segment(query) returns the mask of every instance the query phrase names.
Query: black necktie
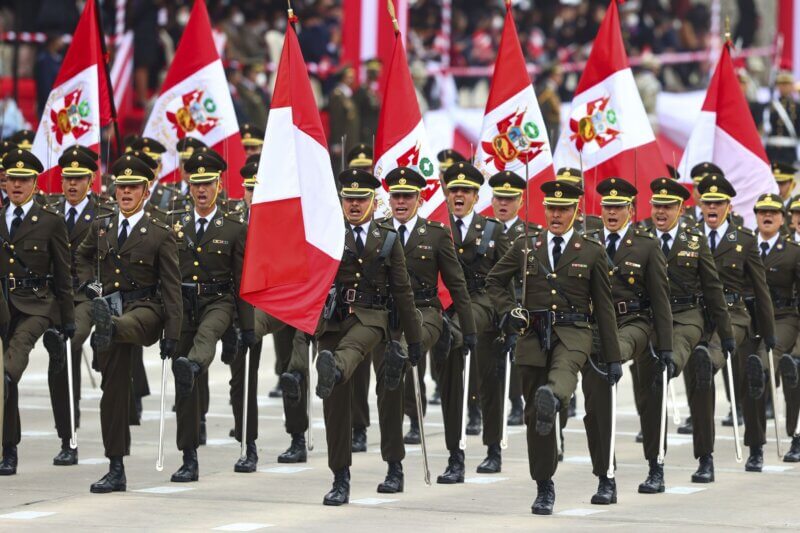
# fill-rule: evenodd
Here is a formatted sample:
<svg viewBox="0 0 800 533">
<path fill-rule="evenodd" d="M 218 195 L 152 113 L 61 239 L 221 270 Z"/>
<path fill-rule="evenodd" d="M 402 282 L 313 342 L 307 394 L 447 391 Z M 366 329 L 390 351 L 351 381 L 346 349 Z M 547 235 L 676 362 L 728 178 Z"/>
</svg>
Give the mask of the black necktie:
<svg viewBox="0 0 800 533">
<path fill-rule="evenodd" d="M 66 221 L 67 227 L 70 233 L 73 229 L 76 221 L 77 211 L 74 207 L 70 207 L 68 213 L 68 217 Z"/>
<path fill-rule="evenodd" d="M 613 260 L 615 254 L 617 250 L 617 244 L 616 244 L 620 237 L 618 233 L 611 233 L 608 237 L 608 244 L 606 248 L 607 254 L 609 258 Z"/>
<path fill-rule="evenodd" d="M 196 233 L 197 235 L 197 241 L 199 242 L 202 238 L 204 234 L 205 230 L 205 226 L 207 222 L 207 219 L 203 218 L 201 218 L 197 220 L 199 227 Z"/>
<path fill-rule="evenodd" d="M 127 219 L 124 219 L 121 224 L 121 230 L 118 236 L 118 246 L 120 250 L 127 239 L 128 235 L 128 229 L 129 223 Z"/>
<path fill-rule="evenodd" d="M 717 244 L 717 232 L 716 230 L 712 230 L 709 234 L 710 247 L 711 253 L 715 252 Z"/>
<path fill-rule="evenodd" d="M 561 246 L 564 240 L 562 236 L 555 236 L 553 239 L 554 246 L 552 254 L 553 258 L 553 268 L 555 269 L 557 266 L 560 258 L 562 254 L 562 248 Z"/>
<path fill-rule="evenodd" d="M 24 212 L 22 208 L 18 206 L 14 210 L 14 217 L 11 223 L 11 226 L 9 232 L 9 234 L 12 238 L 17 228 L 21 225 Z"/>
<path fill-rule="evenodd" d="M 357 251 L 360 256 L 364 250 L 364 244 L 361 236 L 364 229 L 360 226 L 359 226 L 355 228 L 354 227 L 356 245 Z"/>
<path fill-rule="evenodd" d="M 463 241 L 463 232 L 464 224 L 463 220 L 459 219 L 457 219 L 456 224 L 458 231 L 459 237 L 459 241 Z"/>
<path fill-rule="evenodd" d="M 761 252 L 761 259 L 765 259 L 769 250 L 769 246 L 770 247 L 768 242 L 763 242 L 760 244 Z"/>
<path fill-rule="evenodd" d="M 670 250 L 669 241 L 671 240 L 671 236 L 669 233 L 665 233 L 661 235 L 662 243 L 661 249 L 665 256 L 665 257 L 668 256 Z"/>
<path fill-rule="evenodd" d="M 406 234 L 407 230 L 405 225 L 401 224 L 398 229 L 399 234 L 401 242 L 402 243 L 404 247 L 406 243 Z"/>
</svg>

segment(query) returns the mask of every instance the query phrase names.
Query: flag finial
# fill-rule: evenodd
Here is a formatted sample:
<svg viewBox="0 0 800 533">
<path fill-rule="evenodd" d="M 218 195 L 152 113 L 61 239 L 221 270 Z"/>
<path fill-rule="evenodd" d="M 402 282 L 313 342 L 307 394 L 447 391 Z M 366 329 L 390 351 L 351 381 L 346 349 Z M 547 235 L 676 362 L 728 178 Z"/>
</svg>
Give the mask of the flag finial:
<svg viewBox="0 0 800 533">
<path fill-rule="evenodd" d="M 289 23 L 295 23 L 299 20 L 298 19 L 295 15 L 291 4 L 291 0 L 287 0 L 288 10 L 288 17 Z"/>
<path fill-rule="evenodd" d="M 387 0 L 387 8 L 393 24 L 395 33 L 396 35 L 399 34 L 400 30 L 398 21 L 396 17 L 396 13 L 394 4 L 392 0 Z"/>
<path fill-rule="evenodd" d="M 731 38 L 730 21 L 730 17 L 726 15 L 725 20 L 725 33 L 724 35 L 726 42 L 730 42 Z"/>
</svg>

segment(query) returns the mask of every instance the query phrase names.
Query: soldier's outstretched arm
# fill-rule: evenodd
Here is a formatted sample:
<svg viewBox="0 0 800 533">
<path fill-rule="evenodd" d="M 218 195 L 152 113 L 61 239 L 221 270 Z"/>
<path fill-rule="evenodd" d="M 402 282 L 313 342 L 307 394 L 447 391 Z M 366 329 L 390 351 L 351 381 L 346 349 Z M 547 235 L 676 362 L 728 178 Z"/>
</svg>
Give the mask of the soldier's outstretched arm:
<svg viewBox="0 0 800 533">
<path fill-rule="evenodd" d="M 398 311 L 404 335 L 409 344 L 420 343 L 422 338 L 421 328 L 414 303 L 414 296 L 406 266 L 405 257 L 400 239 L 396 239 L 394 243 L 390 257 L 390 289 L 394 298 Z"/>
<path fill-rule="evenodd" d="M 648 254 L 646 275 L 645 279 L 648 295 L 650 299 L 650 307 L 652 310 L 658 351 L 672 351 L 672 333 L 673 327 L 671 307 L 669 296 L 669 283 L 666 259 L 655 241 L 648 241 L 651 246 Z"/>
<path fill-rule="evenodd" d="M 731 322 L 724 296 L 723 285 L 719 278 L 714 260 L 705 238 L 700 238 L 698 268 L 705 304 L 716 325 L 717 331 L 721 339 L 729 339 L 734 338 Z"/>
<path fill-rule="evenodd" d="M 247 225 L 241 225 L 237 240 L 234 246 L 233 261 L 233 276 L 235 284 L 235 294 L 237 306 L 239 327 L 243 330 L 255 330 L 254 310 L 253 306 L 240 297 L 239 290 L 241 286 L 242 273 L 244 260 L 244 253 L 247 230 Z"/>
<path fill-rule="evenodd" d="M 770 293 L 767 285 L 764 267 L 756 246 L 751 246 L 746 258 L 745 267 L 746 274 L 750 281 L 750 286 L 754 292 L 756 307 L 756 323 L 758 330 L 758 334 L 764 339 L 774 339 L 775 335 L 774 312 Z"/>
<path fill-rule="evenodd" d="M 49 237 L 49 243 L 54 281 L 54 290 L 60 311 L 61 325 L 74 324 L 74 297 L 72 287 L 71 258 L 68 243 L 68 238 L 66 225 L 60 222 L 53 224 L 54 228 Z"/>
<path fill-rule="evenodd" d="M 476 333 L 476 327 L 472 311 L 471 302 L 463 272 L 456 255 L 453 241 L 448 227 L 443 226 L 437 247 L 437 260 L 442 279 L 452 298 L 463 334 L 467 335 Z"/>
<path fill-rule="evenodd" d="M 509 312 L 517 305 L 509 289 L 509 285 L 518 271 L 523 268 L 522 262 L 524 237 L 515 240 L 513 244 L 494 266 L 486 277 L 486 284 L 487 292 L 499 316 L 504 315 Z"/>
<path fill-rule="evenodd" d="M 181 292 L 181 278 L 178 259 L 178 251 L 174 233 L 170 230 L 162 240 L 158 250 L 158 263 L 161 293 L 165 311 L 164 338 L 178 340 L 180 337 L 181 325 L 183 314 L 183 304 Z"/>
<path fill-rule="evenodd" d="M 592 265 L 592 270 L 590 278 L 590 287 L 594 319 L 598 326 L 602 350 L 600 355 L 606 363 L 620 362 L 621 358 L 619 346 L 618 332 L 615 315 L 610 280 L 608 276 L 606 253 L 603 246 L 595 241 L 591 241 L 597 249 Z"/>
</svg>

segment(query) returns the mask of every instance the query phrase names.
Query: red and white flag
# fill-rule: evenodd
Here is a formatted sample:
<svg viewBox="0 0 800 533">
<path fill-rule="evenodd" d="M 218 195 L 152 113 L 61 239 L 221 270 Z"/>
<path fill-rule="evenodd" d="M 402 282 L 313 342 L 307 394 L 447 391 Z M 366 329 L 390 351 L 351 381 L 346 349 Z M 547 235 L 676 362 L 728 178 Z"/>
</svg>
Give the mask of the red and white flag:
<svg viewBox="0 0 800 533">
<path fill-rule="evenodd" d="M 777 33 L 782 38 L 781 47 L 778 51 L 781 55 L 778 59 L 780 64 L 780 68 L 791 70 L 796 78 L 800 77 L 800 0 L 779 0 L 777 3 Z"/>
<path fill-rule="evenodd" d="M 162 158 L 162 169 L 159 179 L 170 182 L 179 180 L 179 156 L 176 149 L 177 142 L 186 136 L 196 137 L 223 156 L 228 165 L 228 170 L 222 174 L 222 183 L 231 198 L 240 198 L 244 195 L 238 170 L 244 165 L 246 157 L 241 142 L 238 125 L 222 62 L 217 51 L 207 10 L 204 1 L 196 0 L 172 62 L 144 130 L 143 136 L 154 138 L 163 144 L 168 150 Z"/>
<path fill-rule="evenodd" d="M 308 333 L 314 332 L 328 293 L 339 266 L 344 249 L 344 221 L 337 193 L 325 136 L 295 31 L 291 24 L 287 28 L 277 75 L 253 197 L 240 293 L 242 298 L 280 320 Z"/>
<path fill-rule="evenodd" d="M 682 182 L 691 183 L 690 172 L 693 167 L 702 162 L 711 162 L 720 167 L 737 192 L 732 201 L 734 210 L 743 216 L 748 227 L 754 227 L 753 205 L 761 194 L 779 192 L 766 153 L 745 97 L 742 92 L 730 53 L 730 41 L 723 46 L 720 58 L 709 85 L 700 115 L 696 121 L 679 166 Z"/>
<path fill-rule="evenodd" d="M 572 105 L 568 127 L 563 130 L 554 154 L 555 167 L 583 168 L 586 208 L 587 213 L 599 211 L 599 204 L 594 190 L 597 183 L 608 177 L 620 177 L 632 183 L 638 189 L 637 218 L 649 217 L 650 182 L 655 178 L 669 176 L 631 71 L 621 35 L 617 0 L 611 0 L 594 42 L 591 53 L 581 76 Z"/>
<path fill-rule="evenodd" d="M 388 64 L 394 48 L 395 37 L 389 14 L 386 8 L 386 0 L 344 0 L 343 4 L 342 59 L 343 64 L 349 64 L 355 68 L 357 81 L 361 81 L 363 77 L 362 66 L 367 60 L 377 58 L 381 60 L 384 65 Z M 405 35 L 408 21 L 408 0 L 395 0 L 401 35 Z"/>
<path fill-rule="evenodd" d="M 541 205 L 543 196 L 538 185 L 555 177 L 549 138 L 537 99 L 532 86 L 519 40 L 510 4 L 508 2 L 504 28 L 498 52 L 474 164 L 484 175 L 487 180 L 481 188 L 475 210 L 479 212 L 490 211 L 492 192 L 487 179 L 501 171 L 511 171 L 528 181 L 528 194 L 524 198 L 531 206 Z M 530 211 L 524 208 L 520 213 L 526 213 L 532 221 L 543 222 L 543 213 L 541 209 Z"/>
<path fill-rule="evenodd" d="M 113 89 L 113 97 L 117 114 L 121 122 L 124 122 L 124 117 L 130 115 L 133 107 L 134 99 L 132 78 L 133 76 L 133 31 L 127 31 L 119 37 L 116 43 L 113 63 L 111 64 L 110 73 L 111 84 Z"/>
<path fill-rule="evenodd" d="M 385 90 L 381 106 L 374 150 L 375 160 L 374 174 L 384 185 L 377 192 L 378 206 L 374 217 L 392 216 L 388 203 L 388 189 L 382 179 L 393 169 L 402 166 L 415 168 L 426 180 L 428 185 L 421 193 L 425 202 L 419 210 L 420 215 L 426 217 L 431 213 L 432 208 L 441 203 L 443 199 L 438 176 L 438 161 L 430 147 L 404 50 L 399 31 L 395 37 L 394 47 L 388 69 Z"/>
<path fill-rule="evenodd" d="M 46 169 L 38 179 L 38 186 L 47 193 L 61 192 L 61 172 L 57 162 L 65 148 L 78 143 L 99 152 L 101 127 L 112 121 L 112 108 L 98 15 L 95 0 L 88 0 L 86 4 L 48 99 L 31 150 L 40 160 Z M 100 191 L 100 180 L 95 180 L 92 185 L 95 191 Z"/>
</svg>

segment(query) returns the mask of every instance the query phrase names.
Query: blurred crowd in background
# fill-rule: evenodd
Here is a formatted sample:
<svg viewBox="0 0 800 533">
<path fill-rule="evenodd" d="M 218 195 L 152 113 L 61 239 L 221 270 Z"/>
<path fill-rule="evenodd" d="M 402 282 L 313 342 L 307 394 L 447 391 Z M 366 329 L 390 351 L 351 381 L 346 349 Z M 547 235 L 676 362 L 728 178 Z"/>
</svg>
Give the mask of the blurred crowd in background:
<svg viewBox="0 0 800 533">
<path fill-rule="evenodd" d="M 423 110 L 442 106 L 441 89 L 435 75 L 445 56 L 456 71 L 455 81 L 458 104 L 464 107 L 482 107 L 488 93 L 488 74 L 472 75 L 475 69 L 493 64 L 503 26 L 504 0 L 452 0 L 452 20 L 449 50 L 442 29 L 442 0 L 409 0 L 410 10 L 407 49 Z M 664 66 L 656 57 L 664 53 L 705 51 L 715 37 L 709 0 L 629 0 L 621 5 L 621 18 L 628 55 L 643 57 L 635 71 L 646 105 L 660 90 L 681 91 L 706 88 L 710 64 L 707 60 Z M 278 58 L 286 24 L 286 0 L 208 0 L 208 6 L 214 27 L 224 39 L 224 59 L 239 120 L 263 125 L 268 110 L 271 72 Z M 541 69 L 536 78 L 539 93 L 545 92 L 552 106 L 571 98 L 580 73 L 560 66 L 585 60 L 607 7 L 607 0 L 514 0 L 514 14 L 526 59 Z M 62 37 L 73 31 L 83 4 L 82 0 L 0 0 L 0 32 L 12 30 L 47 33 L 45 43 L 21 45 L 15 54 L 13 45 L 0 43 L 0 76 L 11 77 L 15 68 L 19 77 L 35 79 L 40 108 L 45 100 L 58 70 L 65 46 Z M 134 32 L 134 83 L 136 105 L 145 109 L 159 86 L 189 16 L 191 0 L 127 0 L 124 26 Z M 314 83 L 320 107 L 325 108 L 352 79 L 340 58 L 342 0 L 291 0 L 299 19 L 299 39 L 306 61 L 314 65 Z M 774 11 L 774 1 L 728 0 L 721 4 L 732 20 L 732 37 L 738 48 L 767 44 L 774 36 L 774 18 L 765 24 L 763 16 Z M 772 59 L 758 56 L 746 62 L 755 86 L 768 84 Z M 106 34 L 112 37 L 120 27 L 115 15 L 116 0 L 100 0 Z"/>
</svg>

